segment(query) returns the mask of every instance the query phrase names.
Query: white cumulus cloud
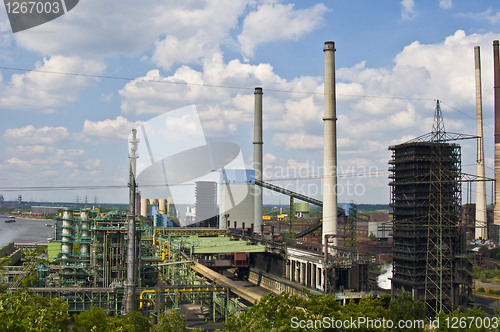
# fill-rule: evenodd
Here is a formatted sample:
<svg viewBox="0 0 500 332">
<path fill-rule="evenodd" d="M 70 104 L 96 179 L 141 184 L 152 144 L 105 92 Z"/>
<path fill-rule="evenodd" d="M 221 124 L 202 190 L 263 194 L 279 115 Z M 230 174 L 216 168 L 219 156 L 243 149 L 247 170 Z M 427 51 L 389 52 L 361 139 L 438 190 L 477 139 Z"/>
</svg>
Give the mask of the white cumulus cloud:
<svg viewBox="0 0 500 332">
<path fill-rule="evenodd" d="M 500 20 L 500 11 L 494 12 L 492 8 L 491 7 L 486 10 L 486 11 L 478 13 L 470 13 L 472 12 L 466 13 L 461 13 L 457 16 L 468 17 L 478 20 L 488 21 L 491 25 L 498 23 Z"/>
<path fill-rule="evenodd" d="M 46 146 L 42 145 L 19 145 L 15 147 L 7 147 L 5 151 L 9 154 L 16 155 L 30 155 L 41 154 L 45 153 L 48 149 Z"/>
<path fill-rule="evenodd" d="M 50 144 L 65 140 L 69 138 L 70 134 L 66 127 L 50 127 L 46 126 L 38 129 L 31 125 L 22 128 L 14 129 L 7 129 L 4 133 L 3 137 L 7 140 L 17 142 L 15 143 L 32 144 L 39 143 Z"/>
<path fill-rule="evenodd" d="M 404 20 L 412 20 L 415 16 L 414 5 L 414 0 L 403 0 L 401 1 L 402 11 L 401 13 L 403 21 Z"/>
<path fill-rule="evenodd" d="M 21 74 L 13 74 L 9 82 L 0 82 L 0 107 L 8 109 L 37 109 L 47 113 L 52 113 L 56 111 L 50 108 L 63 106 L 78 100 L 80 91 L 88 86 L 93 79 L 88 77 L 81 76 L 54 74 L 55 73 L 72 73 L 99 74 L 104 70 L 104 65 L 100 62 L 89 60 L 84 60 L 78 57 L 52 56 L 36 63 L 35 68 L 36 70 Z"/>
<path fill-rule="evenodd" d="M 125 117 L 119 116 L 114 120 L 108 119 L 101 121 L 94 122 L 89 120 L 85 120 L 82 131 L 85 135 L 97 137 L 102 138 L 113 138 L 126 139 L 130 133 L 132 129 L 137 127 L 142 123 L 141 121 L 133 122 L 128 121 Z"/>
<path fill-rule="evenodd" d="M 294 10 L 294 4 L 267 3 L 261 5 L 254 11 L 247 15 L 243 23 L 243 28 L 241 33 L 238 37 L 238 41 L 242 52 L 245 57 L 250 58 L 254 56 L 255 49 L 258 44 L 269 42 L 276 40 L 295 40 L 312 31 L 319 27 L 323 21 L 323 15 L 329 10 L 324 4 L 320 3 L 310 8 Z"/>
<path fill-rule="evenodd" d="M 225 63 L 221 54 L 214 54 L 211 58 L 204 61 L 203 71 L 199 71 L 187 66 L 182 66 L 171 76 L 162 76 L 159 70 L 151 70 L 146 75 L 128 83 L 119 92 L 121 99 L 121 109 L 124 114 L 164 113 L 191 104 L 196 104 L 203 127 L 207 136 L 223 135 L 237 131 L 239 126 L 253 122 L 254 100 L 253 87 L 264 86 L 265 121 L 265 128 L 270 129 L 287 126 L 294 126 L 320 121 L 322 109 L 321 104 L 322 95 L 311 96 L 303 93 L 291 93 L 274 96 L 266 93 L 266 88 L 293 91 L 303 91 L 321 92 L 321 79 L 317 77 L 303 76 L 289 81 L 274 73 L 273 67 L 268 64 L 250 65 L 237 60 L 233 60 Z M 214 88 L 213 86 L 243 86 L 243 89 Z M 153 81 L 162 83 L 147 82 L 143 81 Z"/>
<path fill-rule="evenodd" d="M 273 137 L 273 141 L 272 141 L 274 145 L 284 147 L 288 150 L 318 149 L 323 147 L 323 137 L 321 136 L 311 135 L 303 133 L 295 133 L 291 134 L 283 133 L 276 133 Z"/>
<path fill-rule="evenodd" d="M 451 8 L 453 6 L 452 1 L 453 0 L 440 0 L 439 2 L 439 6 L 442 8 L 447 9 Z"/>
</svg>

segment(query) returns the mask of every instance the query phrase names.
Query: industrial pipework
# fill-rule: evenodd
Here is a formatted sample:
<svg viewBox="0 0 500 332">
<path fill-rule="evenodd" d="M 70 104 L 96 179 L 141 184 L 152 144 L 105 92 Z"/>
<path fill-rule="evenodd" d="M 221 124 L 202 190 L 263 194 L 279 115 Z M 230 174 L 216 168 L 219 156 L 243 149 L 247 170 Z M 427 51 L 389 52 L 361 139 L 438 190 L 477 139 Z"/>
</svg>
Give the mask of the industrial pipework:
<svg viewBox="0 0 500 332">
<path fill-rule="evenodd" d="M 332 237 L 334 247 L 337 247 L 338 242 L 336 237 L 337 233 L 337 158 L 336 135 L 336 102 L 335 79 L 335 46 L 333 41 L 327 41 L 324 45 L 325 64 L 324 85 L 324 133 L 323 194 L 323 229 L 322 238 L 324 242 L 327 234 Z"/>
<path fill-rule="evenodd" d="M 263 161 L 263 146 L 262 123 L 262 87 L 255 87 L 255 104 L 254 127 L 254 144 L 253 167 L 255 171 L 255 180 L 259 181 L 263 181 L 263 175 L 262 173 L 263 169 L 262 165 Z M 258 233 L 262 232 L 262 212 L 263 200 L 262 189 L 259 185 L 254 185 L 254 232 Z"/>
<path fill-rule="evenodd" d="M 62 229 L 61 250 L 62 254 L 61 259 L 63 263 L 61 265 L 70 265 L 69 261 L 72 260 L 74 231 L 73 224 L 74 218 L 73 220 L 73 215 L 72 210 L 66 209 L 63 212 Z"/>
<path fill-rule="evenodd" d="M 481 238 L 484 240 L 488 238 L 487 225 L 486 194 L 486 182 L 484 181 L 485 173 L 484 153 L 483 130 L 482 101 L 481 67 L 480 48 L 481 47 L 477 46 L 474 48 L 475 54 L 475 70 L 476 92 L 476 107 L 477 129 L 477 165 L 476 173 L 478 180 L 476 183 L 476 206 L 475 237 L 476 239 Z"/>
</svg>

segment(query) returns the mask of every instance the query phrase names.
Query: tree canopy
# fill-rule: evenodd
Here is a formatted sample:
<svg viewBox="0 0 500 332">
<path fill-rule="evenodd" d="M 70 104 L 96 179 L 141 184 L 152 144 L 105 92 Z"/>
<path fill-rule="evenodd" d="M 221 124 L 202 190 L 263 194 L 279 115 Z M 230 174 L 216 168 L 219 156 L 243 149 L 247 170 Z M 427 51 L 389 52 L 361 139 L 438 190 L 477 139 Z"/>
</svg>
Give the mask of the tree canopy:
<svg viewBox="0 0 500 332">
<path fill-rule="evenodd" d="M 343 307 L 332 294 L 312 294 L 304 289 L 307 299 L 286 293 L 276 295 L 268 294 L 246 312 L 238 316 L 230 315 L 223 331 L 231 332 L 306 331 L 314 332 L 335 330 L 340 331 L 351 331 L 355 329 L 361 331 L 423 331 L 431 329 L 438 332 L 451 331 L 500 331 L 499 317 L 489 317 L 479 308 L 471 308 L 464 312 L 456 311 L 450 314 L 441 313 L 432 320 L 427 319 L 427 308 L 425 303 L 414 300 L 410 294 L 406 293 L 401 296 L 392 298 L 388 295 L 378 298 L 371 296 L 363 298 L 358 301 L 350 301 Z M 137 312 L 117 317 L 109 316 L 105 309 L 94 307 L 90 310 L 72 316 L 67 312 L 68 306 L 65 300 L 61 298 L 50 299 L 24 289 L 11 294 L 0 293 L 0 327 L 7 332 L 37 331 L 42 332 L 56 331 L 65 332 L 172 332 L 203 331 L 199 329 L 189 329 L 184 316 L 176 310 L 169 310 L 159 317 L 157 324 L 153 325 L 150 319 Z M 425 325 L 397 326 L 398 321 L 412 322 L 422 321 Z M 388 325 L 389 321 L 394 322 L 393 326 Z"/>
</svg>

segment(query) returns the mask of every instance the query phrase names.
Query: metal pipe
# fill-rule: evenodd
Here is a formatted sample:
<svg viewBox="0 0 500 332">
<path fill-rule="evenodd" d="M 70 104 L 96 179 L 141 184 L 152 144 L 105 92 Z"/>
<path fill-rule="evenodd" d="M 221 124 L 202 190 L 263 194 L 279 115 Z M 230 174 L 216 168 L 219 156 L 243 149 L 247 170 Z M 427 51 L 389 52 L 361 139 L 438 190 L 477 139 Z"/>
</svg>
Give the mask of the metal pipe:
<svg viewBox="0 0 500 332">
<path fill-rule="evenodd" d="M 500 75 L 499 52 L 499 41 L 495 40 L 493 43 L 494 57 L 494 102 L 495 114 L 494 112 L 495 122 L 495 173 L 494 171 L 495 179 L 495 200 L 494 205 L 494 223 L 500 226 L 500 196 L 499 192 L 500 188 L 500 124 Z"/>
<path fill-rule="evenodd" d="M 142 203 L 141 197 L 141 193 L 139 190 L 137 193 L 136 191 L 135 206 L 135 215 L 137 215 L 137 216 L 141 215 L 142 210 L 141 209 L 141 201 Z"/>
<path fill-rule="evenodd" d="M 488 238 L 487 225 L 486 194 L 486 184 L 484 180 L 485 174 L 484 152 L 483 133 L 482 99 L 481 67 L 480 47 L 476 45 L 474 49 L 475 59 L 475 70 L 476 92 L 476 108 L 477 130 L 477 160 L 476 169 L 478 180 L 476 183 L 476 202 L 475 239 L 480 238 L 484 240 Z"/>
<path fill-rule="evenodd" d="M 336 135 L 336 102 L 335 79 L 335 46 L 333 41 L 327 41 L 324 45 L 325 64 L 324 89 L 324 135 L 323 190 L 323 228 L 322 239 L 326 242 L 326 235 L 337 235 L 337 158 Z M 337 238 L 333 236 L 333 247 L 337 248 Z"/>
<path fill-rule="evenodd" d="M 255 180 L 262 181 L 263 179 L 263 170 L 262 166 L 263 160 L 263 151 L 262 118 L 262 87 L 256 87 L 254 92 L 255 98 L 254 127 L 254 145 L 253 166 L 255 173 Z M 262 232 L 262 208 L 263 202 L 262 189 L 260 186 L 254 185 L 254 226 L 255 224 L 254 230 L 257 234 Z"/>
<path fill-rule="evenodd" d="M 126 288 L 125 311 L 127 314 L 136 310 L 135 285 L 135 272 L 136 266 L 135 261 L 136 257 L 135 252 L 136 252 L 135 243 L 135 200 L 136 184 L 135 180 L 136 176 L 136 161 L 137 157 L 136 153 L 137 149 L 137 145 L 139 141 L 136 136 L 137 132 L 135 128 L 132 131 L 132 138 L 129 142 L 131 143 L 131 151 L 129 155 L 130 163 L 129 188 L 129 211 L 127 215 L 128 221 L 127 248 L 127 277 Z"/>
</svg>

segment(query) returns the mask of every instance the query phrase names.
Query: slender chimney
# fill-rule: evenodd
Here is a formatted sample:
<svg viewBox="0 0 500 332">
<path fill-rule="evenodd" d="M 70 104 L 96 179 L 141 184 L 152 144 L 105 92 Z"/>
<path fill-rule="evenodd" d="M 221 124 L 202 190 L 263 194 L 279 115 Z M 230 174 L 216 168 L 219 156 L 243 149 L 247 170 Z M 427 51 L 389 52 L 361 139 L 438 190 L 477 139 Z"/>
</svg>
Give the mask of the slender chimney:
<svg viewBox="0 0 500 332">
<path fill-rule="evenodd" d="M 500 124 L 500 75 L 499 52 L 499 41 L 495 40 L 493 43 L 494 55 L 494 93 L 495 115 L 494 113 L 495 123 L 495 170 L 494 174 L 495 178 L 495 194 L 494 217 L 494 223 L 500 225 L 500 196 L 499 192 L 500 188 Z"/>
<path fill-rule="evenodd" d="M 127 277 L 126 282 L 125 311 L 127 314 L 136 310 L 135 284 L 136 256 L 135 231 L 135 212 L 136 190 L 136 160 L 138 157 L 136 153 L 139 140 L 136 136 L 138 130 L 134 129 L 132 131 L 132 137 L 129 141 L 131 144 L 131 151 L 129 154 L 130 163 L 129 174 L 129 210 L 127 214 L 127 223 L 128 227 L 127 238 Z"/>
<path fill-rule="evenodd" d="M 478 180 L 476 183 L 476 202 L 475 225 L 475 238 L 481 238 L 484 240 L 488 238 L 487 225 L 486 196 L 486 184 L 484 180 L 485 174 L 484 152 L 483 133 L 482 99 L 481 67 L 480 48 L 479 46 L 475 46 L 474 50 L 475 58 L 475 70 L 476 92 L 476 107 L 477 129 L 477 176 Z"/>
<path fill-rule="evenodd" d="M 262 166 L 263 160 L 263 146 L 262 123 L 262 87 L 256 87 L 254 92 L 255 96 L 254 133 L 254 146 L 253 165 L 255 172 L 255 180 L 262 181 L 263 179 L 263 170 Z M 262 208 L 263 204 L 262 187 L 254 184 L 254 230 L 257 234 L 262 232 Z"/>
<path fill-rule="evenodd" d="M 337 235 L 337 159 L 336 136 L 336 103 L 335 80 L 335 49 L 334 42 L 330 41 L 324 43 L 325 64 L 324 85 L 324 144 L 323 205 L 323 227 L 322 240 L 324 245 L 326 235 Z M 337 238 L 333 236 L 333 245 L 337 247 Z"/>
</svg>

